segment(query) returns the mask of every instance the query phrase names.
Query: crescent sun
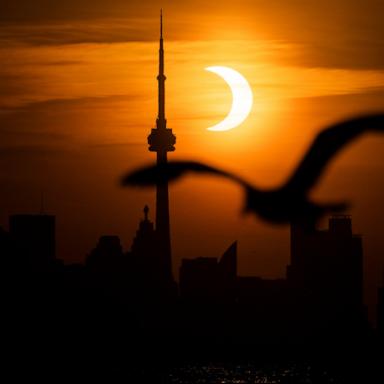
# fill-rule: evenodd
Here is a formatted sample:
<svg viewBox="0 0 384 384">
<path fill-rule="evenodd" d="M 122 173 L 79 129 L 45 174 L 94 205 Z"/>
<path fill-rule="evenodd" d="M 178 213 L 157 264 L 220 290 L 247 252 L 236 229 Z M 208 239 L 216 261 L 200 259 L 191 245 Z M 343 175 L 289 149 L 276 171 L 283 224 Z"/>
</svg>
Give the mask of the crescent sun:
<svg viewBox="0 0 384 384">
<path fill-rule="evenodd" d="M 231 110 L 224 120 L 217 124 L 206 129 L 212 131 L 226 131 L 236 127 L 245 121 L 251 111 L 253 103 L 253 94 L 250 86 L 246 79 L 238 72 L 231 68 L 222 66 L 211 66 L 204 69 L 208 71 L 217 74 L 225 80 L 229 86 L 232 92 L 232 97 L 233 97 Z"/>
</svg>

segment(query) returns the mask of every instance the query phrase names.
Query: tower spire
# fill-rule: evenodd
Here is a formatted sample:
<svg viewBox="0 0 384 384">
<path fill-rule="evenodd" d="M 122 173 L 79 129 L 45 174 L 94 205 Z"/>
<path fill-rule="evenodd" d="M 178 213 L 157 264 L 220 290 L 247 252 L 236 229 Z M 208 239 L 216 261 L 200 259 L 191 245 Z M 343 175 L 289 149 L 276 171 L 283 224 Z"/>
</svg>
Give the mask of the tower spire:
<svg viewBox="0 0 384 384">
<path fill-rule="evenodd" d="M 160 11 L 160 39 L 163 39 L 163 21 L 162 8 Z"/>
<path fill-rule="evenodd" d="M 166 125 L 165 112 L 165 82 L 166 78 L 164 72 L 164 57 L 163 34 L 163 19 L 162 8 L 160 14 L 160 37 L 159 60 L 159 73 L 157 78 L 158 80 L 158 112 L 157 127 L 160 129 L 165 129 Z"/>
</svg>

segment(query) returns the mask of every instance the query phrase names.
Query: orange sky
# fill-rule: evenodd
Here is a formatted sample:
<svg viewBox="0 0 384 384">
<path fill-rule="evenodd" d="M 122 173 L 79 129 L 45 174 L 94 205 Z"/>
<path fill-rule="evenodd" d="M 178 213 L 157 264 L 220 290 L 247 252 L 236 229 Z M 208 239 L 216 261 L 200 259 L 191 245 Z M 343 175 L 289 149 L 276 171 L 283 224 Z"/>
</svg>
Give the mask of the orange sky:
<svg viewBox="0 0 384 384">
<path fill-rule="evenodd" d="M 384 105 L 384 29 L 382 21 L 384 6 L 381 1 L 354 2 L 337 0 L 328 5 L 313 1 L 253 1 L 221 2 L 221 7 L 201 1 L 131 1 L 71 0 L 64 2 L 15 0 L 5 1 L 0 19 L 0 170 L 1 196 L 0 225 L 7 226 L 7 217 L 10 213 L 39 211 L 40 191 L 44 191 L 47 211 L 58 215 L 58 255 L 68 261 L 82 260 L 101 234 L 118 234 L 128 250 L 145 203 L 154 206 L 154 192 L 118 188 L 118 178 L 127 170 L 155 158 L 147 151 L 146 138 L 155 122 L 157 89 L 158 9 L 163 5 L 165 15 L 166 83 L 166 113 L 169 125 L 177 136 L 176 152 L 169 157 L 198 159 L 236 172 L 260 186 L 273 186 L 286 179 L 315 134 L 328 123 L 359 113 L 381 109 Z M 283 276 L 289 255 L 288 227 L 272 227 L 254 219 L 239 216 L 241 193 L 236 186 L 222 179 L 190 177 L 170 188 L 175 271 L 182 257 L 219 256 L 234 239 L 239 240 L 239 273 L 275 277 Z M 363 233 L 368 297 L 372 298 L 384 264 L 382 232 L 384 227 L 383 186 L 383 137 L 369 136 L 351 145 L 334 163 L 314 193 L 318 199 L 347 198 L 354 203 L 351 210 L 355 231 Z M 230 132 L 210 132 L 205 129 L 223 119 L 231 106 L 231 93 L 222 79 L 203 69 L 212 65 L 232 66 L 247 78 L 254 93 L 254 107 L 246 122 Z"/>
</svg>

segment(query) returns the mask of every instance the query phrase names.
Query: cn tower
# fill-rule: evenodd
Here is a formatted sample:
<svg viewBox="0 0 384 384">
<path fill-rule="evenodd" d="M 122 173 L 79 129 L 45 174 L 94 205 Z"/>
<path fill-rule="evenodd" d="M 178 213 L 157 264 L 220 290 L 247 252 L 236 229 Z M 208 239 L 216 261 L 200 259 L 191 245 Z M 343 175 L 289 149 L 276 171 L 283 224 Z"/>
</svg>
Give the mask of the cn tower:
<svg viewBox="0 0 384 384">
<path fill-rule="evenodd" d="M 167 164 L 167 153 L 175 150 L 176 137 L 172 134 L 172 129 L 167 128 L 167 122 L 165 116 L 165 82 L 166 78 L 164 72 L 164 60 L 163 33 L 162 10 L 160 16 L 160 38 L 159 61 L 159 73 L 157 77 L 158 83 L 158 116 L 156 122 L 156 128 L 152 129 L 151 133 L 148 137 L 149 151 L 157 153 L 157 165 L 163 167 Z M 159 179 L 156 185 L 156 229 L 158 240 L 158 247 L 161 269 L 160 273 L 167 279 L 173 280 L 172 273 L 171 243 L 170 228 L 169 205 L 168 180 Z"/>
</svg>

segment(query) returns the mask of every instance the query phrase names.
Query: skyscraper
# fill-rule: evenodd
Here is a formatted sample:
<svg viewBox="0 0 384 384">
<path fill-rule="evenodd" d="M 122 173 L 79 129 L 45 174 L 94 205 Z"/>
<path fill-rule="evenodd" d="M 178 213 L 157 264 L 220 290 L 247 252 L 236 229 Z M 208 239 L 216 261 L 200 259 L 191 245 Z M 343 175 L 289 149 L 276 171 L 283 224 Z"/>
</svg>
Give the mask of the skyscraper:
<svg viewBox="0 0 384 384">
<path fill-rule="evenodd" d="M 356 327 L 365 324 L 365 309 L 363 303 L 363 252 L 361 236 L 353 234 L 351 217 L 347 215 L 338 215 L 330 218 L 328 230 L 320 230 L 296 224 L 291 224 L 291 262 L 287 270 L 288 283 L 297 289 L 296 293 L 301 295 L 307 307 L 311 306 L 317 321 L 330 324 L 343 323 L 345 331 L 348 327 Z"/>
<path fill-rule="evenodd" d="M 156 122 L 156 128 L 152 129 L 151 133 L 148 137 L 149 151 L 157 153 L 157 166 L 163 166 L 167 164 L 167 153 L 175 150 L 174 145 L 176 141 L 176 137 L 172 134 L 172 129 L 167 128 L 167 122 L 165 116 L 165 82 L 166 78 L 164 72 L 163 26 L 161 12 L 160 21 L 160 38 L 159 61 L 159 73 L 157 77 L 158 83 L 158 116 Z M 173 280 L 172 273 L 171 250 L 170 224 L 169 211 L 169 203 L 168 182 L 164 180 L 159 179 L 156 186 L 156 230 L 158 237 L 158 248 L 162 272 L 166 278 Z"/>
</svg>

